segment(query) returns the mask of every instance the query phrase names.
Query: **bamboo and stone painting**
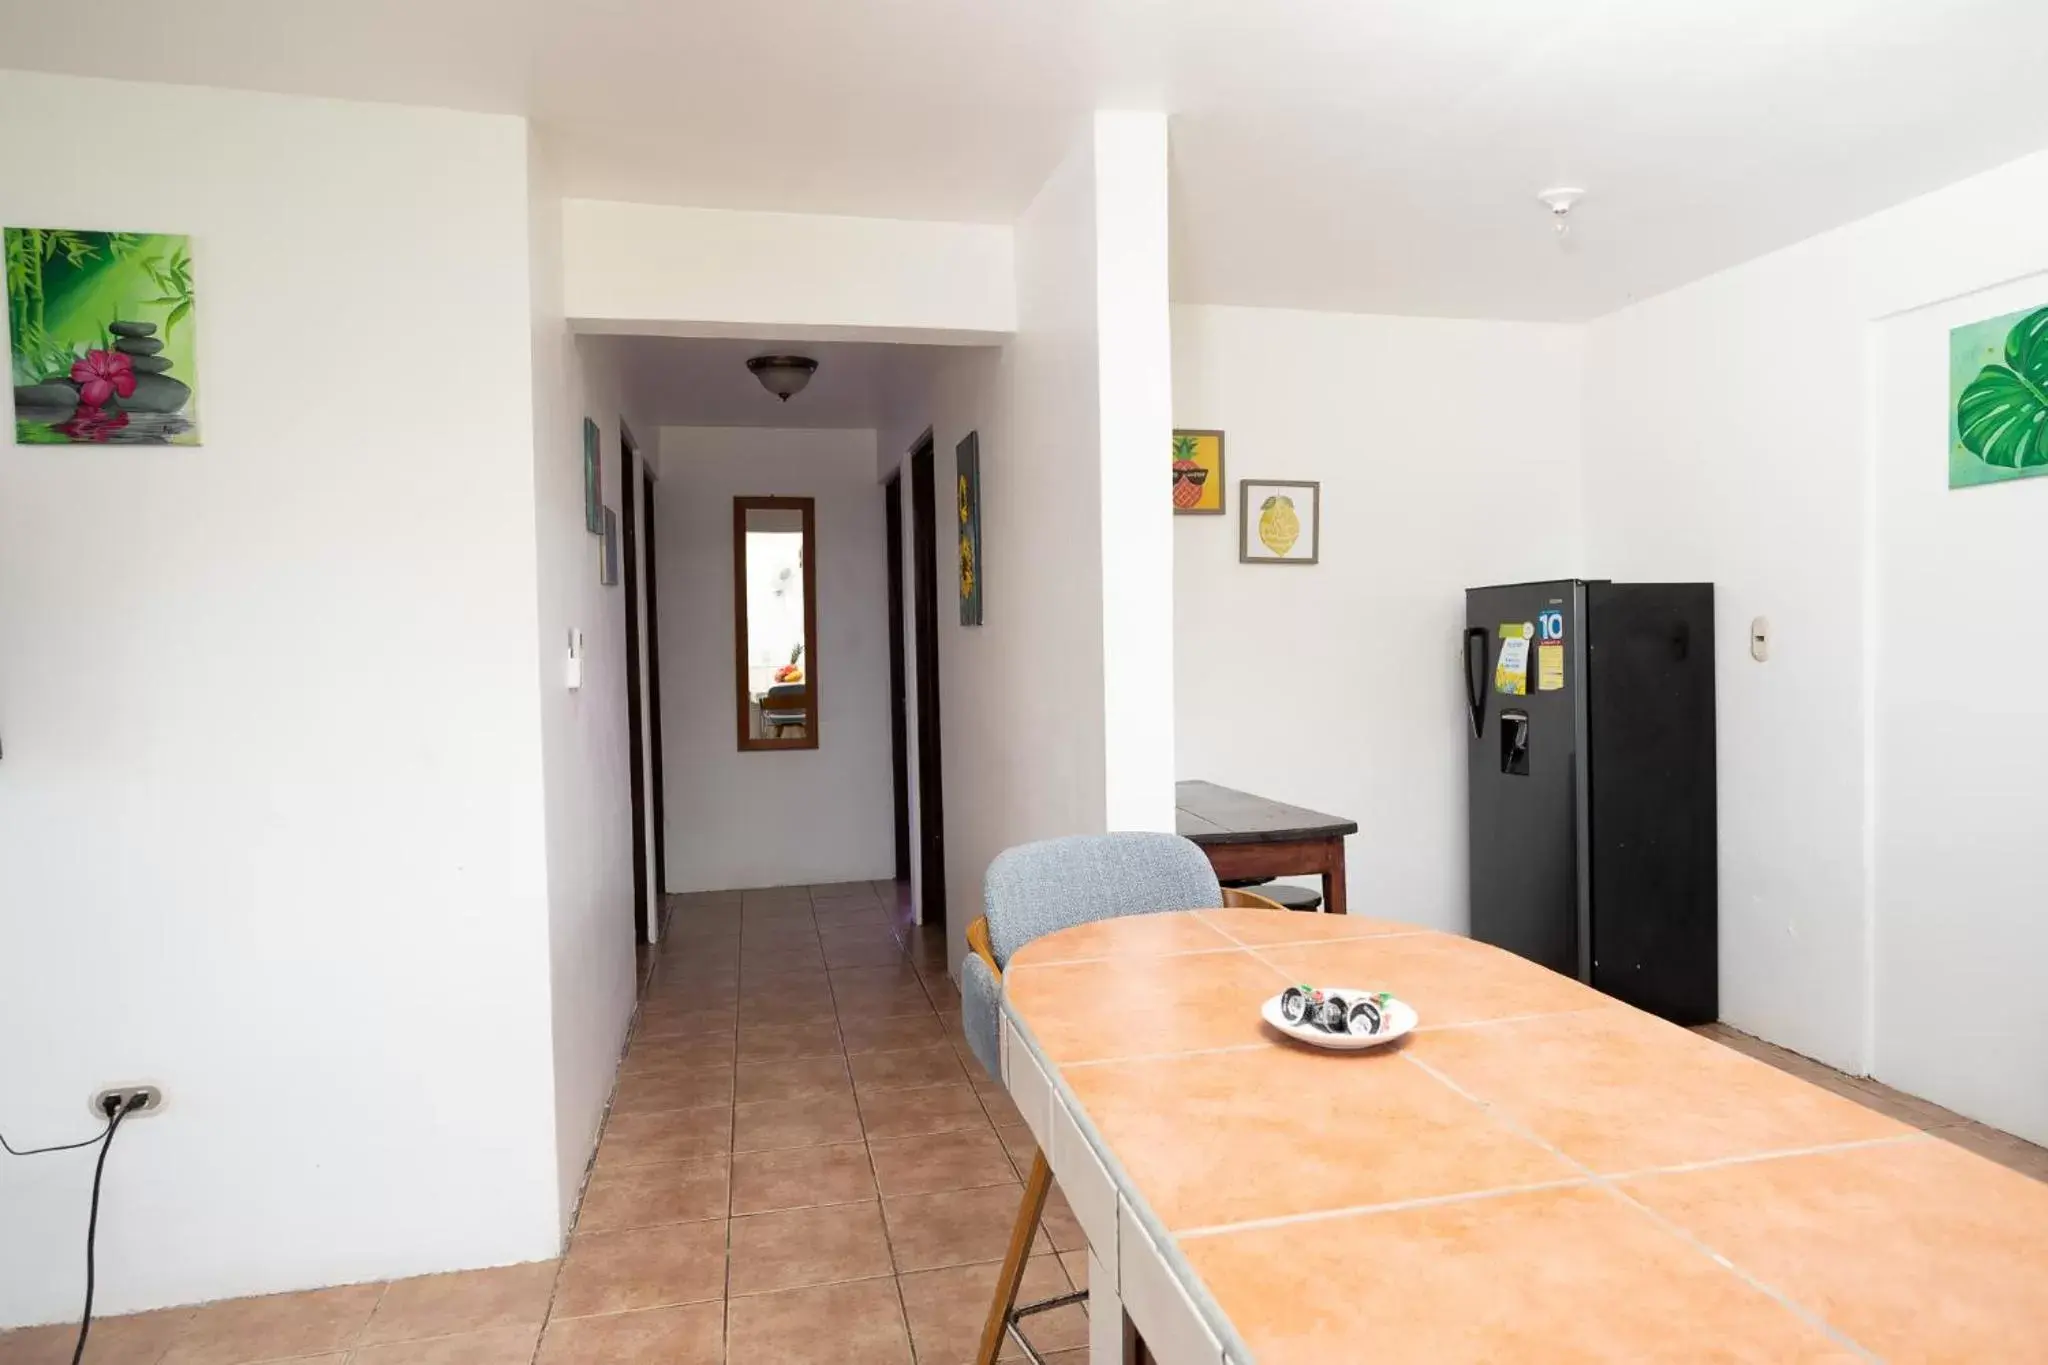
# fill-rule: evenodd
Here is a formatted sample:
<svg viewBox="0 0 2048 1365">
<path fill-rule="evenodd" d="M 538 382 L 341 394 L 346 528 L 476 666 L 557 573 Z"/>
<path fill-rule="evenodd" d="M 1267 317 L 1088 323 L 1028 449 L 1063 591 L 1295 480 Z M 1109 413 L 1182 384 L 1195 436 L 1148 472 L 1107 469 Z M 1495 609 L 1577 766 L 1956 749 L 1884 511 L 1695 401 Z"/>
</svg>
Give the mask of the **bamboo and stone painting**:
<svg viewBox="0 0 2048 1365">
<path fill-rule="evenodd" d="M 189 239 L 183 235 L 8 227 L 3 231 L 16 440 L 22 444 L 198 444 L 195 297 Z"/>
</svg>

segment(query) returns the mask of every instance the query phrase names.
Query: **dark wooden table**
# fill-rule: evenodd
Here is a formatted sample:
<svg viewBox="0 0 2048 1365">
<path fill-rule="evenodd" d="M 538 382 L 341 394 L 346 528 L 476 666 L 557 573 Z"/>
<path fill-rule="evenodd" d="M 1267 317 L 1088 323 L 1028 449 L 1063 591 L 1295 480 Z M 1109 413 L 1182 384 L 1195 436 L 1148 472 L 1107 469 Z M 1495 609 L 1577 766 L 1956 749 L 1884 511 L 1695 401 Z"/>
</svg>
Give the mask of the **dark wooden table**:
<svg viewBox="0 0 2048 1365">
<path fill-rule="evenodd" d="M 1325 911 L 1346 914 L 1344 836 L 1358 832 L 1357 821 L 1301 808 L 1204 781 L 1181 781 L 1176 784 L 1176 831 L 1204 849 L 1220 880 L 1321 874 Z"/>
</svg>

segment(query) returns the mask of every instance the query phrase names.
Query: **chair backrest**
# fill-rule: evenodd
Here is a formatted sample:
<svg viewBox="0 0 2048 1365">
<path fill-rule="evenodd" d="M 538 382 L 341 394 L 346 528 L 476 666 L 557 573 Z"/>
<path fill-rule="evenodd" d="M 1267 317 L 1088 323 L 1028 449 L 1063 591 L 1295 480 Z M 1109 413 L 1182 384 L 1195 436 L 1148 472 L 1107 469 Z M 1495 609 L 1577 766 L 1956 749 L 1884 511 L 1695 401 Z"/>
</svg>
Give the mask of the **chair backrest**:
<svg viewBox="0 0 2048 1365">
<path fill-rule="evenodd" d="M 1218 907 L 1223 901 L 1213 867 L 1197 845 L 1175 834 L 1130 832 L 1058 838 L 1010 848 L 993 860 L 985 877 L 984 898 L 991 950 L 999 966 L 1006 967 L 1013 952 L 1037 937 L 1073 925 L 1126 915 Z"/>
</svg>

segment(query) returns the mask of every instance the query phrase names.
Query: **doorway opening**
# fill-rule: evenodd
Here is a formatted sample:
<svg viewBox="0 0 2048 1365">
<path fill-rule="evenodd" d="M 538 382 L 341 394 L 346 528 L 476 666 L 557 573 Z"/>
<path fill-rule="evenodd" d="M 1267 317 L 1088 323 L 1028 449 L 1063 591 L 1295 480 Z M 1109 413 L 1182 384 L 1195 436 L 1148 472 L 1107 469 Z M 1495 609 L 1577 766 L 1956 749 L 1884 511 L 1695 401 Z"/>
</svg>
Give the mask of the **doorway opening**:
<svg viewBox="0 0 2048 1365">
<path fill-rule="evenodd" d="M 903 585 L 903 550 L 902 485 L 900 472 L 891 475 L 884 486 L 889 624 L 889 654 L 894 820 L 894 879 L 900 884 L 908 882 L 911 873 L 912 837 L 910 824 L 906 642 Z"/>
<path fill-rule="evenodd" d="M 944 924 L 947 913 L 942 782 L 938 630 L 938 528 L 934 450 L 931 432 L 924 433 L 911 458 L 912 544 L 914 556 L 912 583 L 915 660 L 918 819 L 917 850 L 921 897 L 921 922 L 927 925 Z"/>
<path fill-rule="evenodd" d="M 659 692 L 659 635 L 656 611 L 653 516 L 653 480 L 640 461 L 637 445 L 629 429 L 621 422 L 621 575 L 625 621 L 634 898 L 634 930 L 636 943 L 652 943 L 659 937 L 659 915 L 654 911 L 665 883 L 663 792 Z M 645 545 L 646 571 L 642 573 L 641 546 Z M 650 880 L 650 841 L 654 874 Z M 646 614 L 643 627 L 643 582 Z"/>
</svg>

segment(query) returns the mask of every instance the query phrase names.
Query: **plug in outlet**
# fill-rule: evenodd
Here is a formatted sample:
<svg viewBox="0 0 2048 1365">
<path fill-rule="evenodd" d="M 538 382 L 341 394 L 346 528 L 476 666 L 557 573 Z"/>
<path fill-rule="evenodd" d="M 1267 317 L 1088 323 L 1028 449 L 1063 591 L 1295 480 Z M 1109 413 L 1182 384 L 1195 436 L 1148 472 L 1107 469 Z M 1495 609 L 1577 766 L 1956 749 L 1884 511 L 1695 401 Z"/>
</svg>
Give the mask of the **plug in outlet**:
<svg viewBox="0 0 2048 1365">
<path fill-rule="evenodd" d="M 158 1112 L 166 1102 L 159 1087 L 147 1085 L 130 1085 L 100 1090 L 93 1098 L 91 1108 L 95 1117 L 105 1120 L 110 1114 L 126 1108 L 134 1097 L 140 1097 L 142 1103 L 127 1114 L 129 1119 Z"/>
</svg>

